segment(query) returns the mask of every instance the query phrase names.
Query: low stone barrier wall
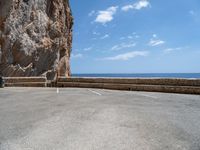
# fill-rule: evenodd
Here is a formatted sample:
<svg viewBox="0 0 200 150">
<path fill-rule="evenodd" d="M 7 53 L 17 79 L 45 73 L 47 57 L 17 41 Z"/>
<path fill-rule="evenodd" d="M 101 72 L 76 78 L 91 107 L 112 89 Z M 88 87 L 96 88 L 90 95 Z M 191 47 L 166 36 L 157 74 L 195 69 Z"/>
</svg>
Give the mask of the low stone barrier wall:
<svg viewBox="0 0 200 150">
<path fill-rule="evenodd" d="M 171 78 L 66 78 L 60 77 L 59 79 L 58 77 L 58 82 L 68 82 L 91 83 L 107 83 L 124 84 L 136 84 L 153 85 L 165 85 L 182 86 L 200 86 L 200 79 L 189 79 Z"/>
<path fill-rule="evenodd" d="M 154 78 L 128 78 L 130 79 L 124 78 L 74 78 L 70 78 L 60 77 L 55 81 L 49 81 L 44 77 L 8 77 L 4 78 L 5 82 L 5 86 L 10 87 L 68 87 L 89 88 L 94 88 L 118 90 L 140 91 L 157 92 L 177 93 L 190 94 L 200 94 L 200 79 L 182 79 Z"/>
<path fill-rule="evenodd" d="M 110 78 L 64 78 L 60 77 L 57 81 L 57 86 L 60 87 L 70 87 L 91 88 L 100 88 L 107 89 L 122 90 L 139 91 L 160 92 L 174 93 L 193 94 L 200 94 L 200 80 L 198 79 L 181 79 L 151 78 L 134 78 L 130 79 Z"/>
<path fill-rule="evenodd" d="M 4 77 L 5 85 L 7 87 L 46 87 L 47 85 L 47 79 L 44 77 Z"/>
</svg>

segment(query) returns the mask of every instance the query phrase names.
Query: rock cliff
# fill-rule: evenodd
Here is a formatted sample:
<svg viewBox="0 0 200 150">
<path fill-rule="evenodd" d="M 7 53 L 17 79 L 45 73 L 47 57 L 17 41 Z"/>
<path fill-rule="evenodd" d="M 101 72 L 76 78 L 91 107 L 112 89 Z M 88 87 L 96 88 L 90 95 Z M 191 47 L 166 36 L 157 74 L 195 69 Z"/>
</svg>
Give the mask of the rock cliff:
<svg viewBox="0 0 200 150">
<path fill-rule="evenodd" d="M 52 79 L 56 77 L 56 75 L 61 76 L 70 76 L 70 68 L 69 61 L 71 49 L 72 39 L 72 32 L 73 20 L 68 0 L 0 0 L 0 73 L 4 76 L 14 77 L 33 76 L 45 76 L 49 79 Z"/>
</svg>

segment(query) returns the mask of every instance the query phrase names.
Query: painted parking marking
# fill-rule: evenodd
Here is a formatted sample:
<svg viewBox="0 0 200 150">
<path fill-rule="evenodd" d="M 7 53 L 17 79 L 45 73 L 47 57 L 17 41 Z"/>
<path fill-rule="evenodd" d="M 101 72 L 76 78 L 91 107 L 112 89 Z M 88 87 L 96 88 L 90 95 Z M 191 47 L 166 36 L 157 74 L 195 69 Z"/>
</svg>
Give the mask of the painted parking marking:
<svg viewBox="0 0 200 150">
<path fill-rule="evenodd" d="M 97 95 L 101 96 L 102 94 L 90 89 L 87 90 Z"/>
</svg>

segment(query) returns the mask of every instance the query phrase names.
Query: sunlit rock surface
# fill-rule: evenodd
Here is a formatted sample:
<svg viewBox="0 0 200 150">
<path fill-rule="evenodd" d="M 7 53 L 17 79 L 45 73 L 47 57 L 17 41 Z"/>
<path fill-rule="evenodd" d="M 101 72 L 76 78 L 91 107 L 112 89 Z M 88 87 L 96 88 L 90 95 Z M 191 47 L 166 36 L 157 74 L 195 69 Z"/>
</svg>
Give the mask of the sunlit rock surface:
<svg viewBox="0 0 200 150">
<path fill-rule="evenodd" d="M 71 49 L 72 39 L 72 30 L 73 20 L 68 0 L 0 0 L 0 73 L 4 76 L 21 76 L 19 77 L 28 76 L 45 76 L 49 79 L 52 79 L 56 77 L 56 75 L 61 76 L 70 76 L 70 68 L 69 61 Z"/>
</svg>

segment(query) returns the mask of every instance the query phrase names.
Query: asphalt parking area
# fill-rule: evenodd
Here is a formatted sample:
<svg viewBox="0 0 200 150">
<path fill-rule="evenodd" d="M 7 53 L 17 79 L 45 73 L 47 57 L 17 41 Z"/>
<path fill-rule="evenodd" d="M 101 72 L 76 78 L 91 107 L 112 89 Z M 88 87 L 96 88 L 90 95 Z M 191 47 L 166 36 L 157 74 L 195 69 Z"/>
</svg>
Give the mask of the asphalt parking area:
<svg viewBox="0 0 200 150">
<path fill-rule="evenodd" d="M 5 88 L 0 90 L 0 150 L 103 150 L 162 150 L 200 150 L 200 96 L 196 95 L 188 95 L 161 93 L 118 91 L 95 89 L 63 88 L 65 89 L 47 88 Z"/>
</svg>

